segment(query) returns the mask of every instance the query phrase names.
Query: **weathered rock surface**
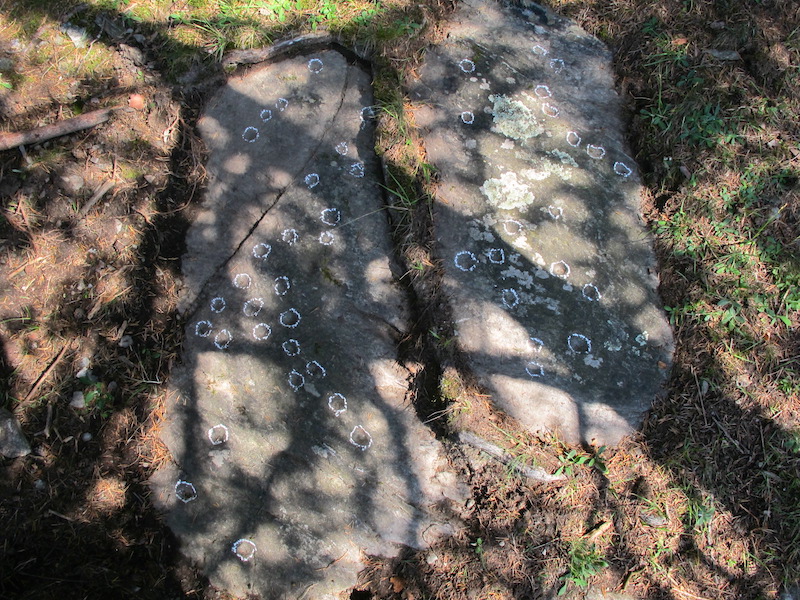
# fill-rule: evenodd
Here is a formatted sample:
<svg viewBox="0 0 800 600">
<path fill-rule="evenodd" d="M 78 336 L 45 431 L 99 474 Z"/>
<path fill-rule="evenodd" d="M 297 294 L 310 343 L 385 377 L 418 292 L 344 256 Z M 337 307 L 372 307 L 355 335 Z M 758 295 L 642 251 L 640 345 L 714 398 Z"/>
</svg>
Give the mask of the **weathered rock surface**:
<svg viewBox="0 0 800 600">
<path fill-rule="evenodd" d="M 394 284 L 387 221 L 383 209 L 374 145 L 369 75 L 335 51 L 325 51 L 268 65 L 231 80 L 212 102 L 199 126 L 209 149 L 209 189 L 204 210 L 187 234 L 184 307 L 189 315 L 182 365 L 176 368 L 162 436 L 175 461 L 151 479 L 154 496 L 187 555 L 197 561 L 212 583 L 240 596 L 254 592 L 265 598 L 326 598 L 355 584 L 364 554 L 395 555 L 401 544 L 420 548 L 453 531 L 454 525 L 437 510 L 466 500 L 432 433 L 422 424 L 405 398 L 411 375 L 396 362 L 396 344 L 407 322 L 403 291 Z"/>
<path fill-rule="evenodd" d="M 28 455 L 31 451 L 30 445 L 23 433 L 19 423 L 12 413 L 5 409 L 0 409 L 0 455 L 9 458 L 18 458 Z"/>
<path fill-rule="evenodd" d="M 634 162 L 626 150 L 618 99 L 613 86 L 610 52 L 573 23 L 540 8 L 524 11 L 491 1 L 466 0 L 452 19 L 444 43 L 428 52 L 418 78 L 409 85 L 429 158 L 442 175 L 436 206 L 436 235 L 446 272 L 445 285 L 452 300 L 459 344 L 470 365 L 502 408 L 533 430 L 557 429 L 565 439 L 614 443 L 634 427 L 659 391 L 671 361 L 672 335 L 659 304 L 652 246 L 639 217 L 640 187 Z"/>
</svg>

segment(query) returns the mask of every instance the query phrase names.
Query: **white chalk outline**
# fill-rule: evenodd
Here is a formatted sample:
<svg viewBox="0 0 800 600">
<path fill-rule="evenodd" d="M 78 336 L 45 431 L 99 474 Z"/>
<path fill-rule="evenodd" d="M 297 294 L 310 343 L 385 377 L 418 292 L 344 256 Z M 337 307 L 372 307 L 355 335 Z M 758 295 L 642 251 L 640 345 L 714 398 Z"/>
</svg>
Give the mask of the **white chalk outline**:
<svg viewBox="0 0 800 600">
<path fill-rule="evenodd" d="M 218 349 L 223 350 L 227 349 L 233 341 L 233 336 L 230 331 L 226 329 L 223 329 L 219 332 L 218 332 L 214 339 L 214 344 Z M 226 342 L 220 342 L 220 336 L 224 335 L 228 338 Z"/>
<path fill-rule="evenodd" d="M 375 119 L 377 115 L 374 106 L 370 105 L 371 106 L 365 106 L 361 108 L 360 114 L 361 120 L 364 121 Z M 367 116 L 365 118 L 365 112 Z"/>
<path fill-rule="evenodd" d="M 247 562 L 251 560 L 255 555 L 257 551 L 257 546 L 251 539 L 242 538 L 233 543 L 231 550 L 242 562 Z M 252 549 L 250 553 L 246 555 L 239 552 L 239 547 L 245 543 L 250 545 Z"/>
<path fill-rule="evenodd" d="M 528 339 L 532 344 L 532 352 L 540 353 L 544 346 L 544 342 L 539 338 L 532 336 Z"/>
<path fill-rule="evenodd" d="M 264 306 L 264 300 L 260 297 L 256 297 L 247 300 L 243 305 L 242 311 L 245 316 L 250 317 L 256 317 L 260 313 Z"/>
<path fill-rule="evenodd" d="M 579 147 L 582 141 L 581 137 L 577 132 L 573 131 L 568 131 L 566 135 L 566 140 L 569 145 L 573 147 Z M 576 137 L 578 141 L 570 141 L 575 139 Z M 575 136 L 572 139 L 571 136 Z"/>
<path fill-rule="evenodd" d="M 598 289 L 593 283 L 588 283 L 583 286 L 582 290 L 582 294 L 587 300 L 592 301 L 599 301 L 602 297 Z M 594 291 L 595 297 L 593 297 L 589 294 L 587 294 L 587 287 Z"/>
<path fill-rule="evenodd" d="M 539 363 L 535 361 L 530 361 L 526 364 L 525 371 L 530 377 L 535 378 L 542 377 L 544 374 L 544 367 Z M 532 370 L 532 366 L 538 369 L 538 372 Z"/>
<path fill-rule="evenodd" d="M 239 289 L 248 289 L 252 283 L 252 278 L 249 274 L 245 273 L 237 273 L 232 280 L 232 285 Z M 246 278 L 246 283 L 239 283 L 241 278 Z"/>
<path fill-rule="evenodd" d="M 218 314 L 224 311 L 226 307 L 226 300 L 222 297 L 214 297 L 210 302 L 210 307 L 211 311 Z"/>
<path fill-rule="evenodd" d="M 288 107 L 289 103 L 288 99 L 283 98 L 279 98 L 276 102 L 276 108 L 281 112 L 282 112 Z"/>
<path fill-rule="evenodd" d="M 554 70 L 554 72 L 559 73 L 566 67 L 565 62 L 559 58 L 554 58 L 556 59 L 551 59 L 549 64 L 550 68 Z"/>
<path fill-rule="evenodd" d="M 501 299 L 503 306 L 509 309 L 515 308 L 520 303 L 519 295 L 516 289 L 512 288 L 506 288 L 501 291 Z M 513 302 L 509 303 L 506 297 L 509 293 L 513 298 Z"/>
<path fill-rule="evenodd" d="M 347 411 L 347 400 L 345 396 L 337 392 L 330 395 L 328 399 L 328 404 L 329 408 L 333 411 L 335 417 L 339 417 L 343 413 Z M 343 408 L 337 409 L 333 407 L 333 401 L 338 398 L 343 402 Z"/>
<path fill-rule="evenodd" d="M 301 353 L 301 349 L 299 341 L 295 339 L 291 338 L 282 343 L 282 348 L 286 355 L 291 357 L 299 355 Z M 292 349 L 292 343 L 295 346 Z"/>
<path fill-rule="evenodd" d="M 243 130 L 242 137 L 243 140 L 249 143 L 254 143 L 260 136 L 259 130 L 256 127 L 248 126 Z M 255 132 L 255 137 L 250 138 L 246 136 L 248 136 L 248 132 Z"/>
<path fill-rule="evenodd" d="M 297 231 L 293 228 L 287 228 L 282 232 L 281 237 L 282 241 L 286 243 L 291 246 L 295 244 L 299 240 L 299 235 Z"/>
<path fill-rule="evenodd" d="M 308 70 L 313 73 L 316 74 L 320 73 L 324 68 L 324 64 L 322 60 L 318 58 L 313 58 L 308 61 L 307 66 Z"/>
<path fill-rule="evenodd" d="M 270 254 L 272 250 L 272 246 L 267 243 L 260 243 L 253 246 L 252 253 L 254 257 L 262 260 L 266 260 Z"/>
<path fill-rule="evenodd" d="M 363 162 L 358 161 L 353 163 L 349 166 L 347 170 L 350 175 L 357 178 L 363 178 L 365 175 L 365 166 Z"/>
<path fill-rule="evenodd" d="M 285 295 L 291 288 L 291 284 L 290 279 L 286 276 L 280 276 L 275 278 L 273 288 L 277 296 L 281 296 Z M 284 291 L 279 291 L 279 285 L 284 283 L 285 287 Z"/>
<path fill-rule="evenodd" d="M 629 167 L 624 163 L 618 161 L 614 163 L 613 169 L 615 173 L 621 176 L 626 178 L 630 176 L 633 172 L 630 167 Z"/>
<path fill-rule="evenodd" d="M 454 265 L 460 270 L 466 272 L 470 272 L 474 270 L 478 264 L 478 260 L 476 256 L 471 252 L 467 250 L 464 250 L 457 253 L 454 258 Z M 468 268 L 462 267 L 459 263 L 459 258 L 465 255 L 467 255 L 473 262 L 472 266 Z"/>
<path fill-rule="evenodd" d="M 197 322 L 195 326 L 195 335 L 204 338 L 209 337 L 211 332 L 213 331 L 213 325 L 211 321 L 206 320 L 202 320 Z M 201 331 L 201 326 L 206 326 L 207 330 L 203 334 Z"/>
<path fill-rule="evenodd" d="M 263 341 L 269 338 L 272 332 L 272 328 L 269 324 L 261 322 L 255 325 L 252 330 L 252 335 L 256 340 Z M 256 333 L 259 328 L 263 328 L 266 332 L 266 333 L 260 336 Z"/>
<path fill-rule="evenodd" d="M 505 260 L 505 254 L 504 249 L 500 248 L 491 248 L 485 252 L 487 257 L 490 263 L 497 264 L 504 264 Z M 499 259 L 494 257 L 499 253 Z"/>
<path fill-rule="evenodd" d="M 279 321 L 282 326 L 289 328 L 296 328 L 299 324 L 302 318 L 300 313 L 294 308 L 290 308 L 287 310 L 280 314 Z M 291 314 L 295 316 L 298 320 L 293 324 L 289 324 L 287 325 L 284 321 L 286 317 Z"/>
<path fill-rule="evenodd" d="M 465 124 L 473 124 L 475 119 L 475 114 L 470 111 L 465 111 L 461 113 L 460 117 L 461 121 Z"/>
<path fill-rule="evenodd" d="M 320 183 L 320 176 L 316 173 L 308 173 L 304 178 L 304 182 L 310 190 Z"/>
<path fill-rule="evenodd" d="M 356 425 L 351 432 L 349 437 L 351 444 L 359 448 L 363 451 L 366 451 L 372 444 L 373 440 L 371 434 L 364 428 L 360 425 Z M 360 444 L 354 440 L 354 436 L 359 429 L 366 435 L 369 441 L 366 445 Z"/>
<path fill-rule="evenodd" d="M 329 231 L 325 231 L 320 234 L 319 239 L 319 243 L 325 246 L 331 246 L 335 241 L 335 237 L 333 233 Z"/>
<path fill-rule="evenodd" d="M 560 109 L 556 106 L 552 104 L 548 103 L 544 103 L 542 106 L 542 112 L 547 116 L 554 118 L 558 117 L 560 113 Z"/>
<path fill-rule="evenodd" d="M 339 155 L 344 156 L 348 154 L 349 148 L 348 144 L 346 141 L 342 141 L 336 145 L 334 149 Z"/>
<path fill-rule="evenodd" d="M 557 277 L 566 281 L 569 277 L 570 272 L 571 272 L 568 264 L 562 260 L 558 260 L 550 264 L 550 273 L 553 277 Z M 566 268 L 567 272 L 562 275 L 552 272 L 556 265 L 562 265 Z"/>
<path fill-rule="evenodd" d="M 340 222 L 341 218 L 341 212 L 338 208 L 333 207 L 329 208 L 321 210 L 321 219 L 324 224 L 334 227 Z M 329 214 L 333 215 L 333 219 L 328 216 Z"/>
<path fill-rule="evenodd" d="M 503 227 L 506 234 L 511 235 L 517 235 L 525 231 L 525 226 L 518 221 L 512 219 L 508 219 L 503 222 Z M 518 231 L 515 232 L 509 231 L 508 224 L 513 224 L 518 227 Z"/>
<path fill-rule="evenodd" d="M 209 429 L 207 433 L 209 439 L 212 445 L 220 445 L 227 442 L 229 439 L 229 429 L 225 425 L 221 424 L 217 424 Z M 215 430 L 221 429 L 224 433 L 223 439 L 215 439 Z"/>
<path fill-rule="evenodd" d="M 596 160 L 600 160 L 605 156 L 606 152 L 605 147 L 591 144 L 587 144 L 586 148 L 586 152 L 589 157 Z"/>
<path fill-rule="evenodd" d="M 272 117 L 272 111 L 269 109 L 264 108 L 260 113 L 260 117 L 263 123 L 264 122 L 268 122 Z"/>
<path fill-rule="evenodd" d="M 188 503 L 197 499 L 198 495 L 197 491 L 194 485 L 190 482 L 183 480 L 179 479 L 175 485 L 175 494 L 178 499 L 184 503 Z M 191 490 L 192 496 L 187 498 L 179 491 L 179 486 L 188 486 Z"/>
<path fill-rule="evenodd" d="M 317 377 L 324 378 L 327 374 L 326 370 L 317 360 L 311 360 L 306 365 L 306 372 L 309 376 L 313 377 Z M 322 373 L 317 373 L 311 370 L 314 366 Z"/>
<path fill-rule="evenodd" d="M 549 216 L 556 220 L 560 219 L 563 215 L 563 208 L 559 206 L 553 205 L 548 205 L 547 210 Z"/>
<path fill-rule="evenodd" d="M 564 280 L 568 279 L 571 271 L 569 265 L 563 260 L 552 262 L 549 268 L 549 273 L 553 276 L 558 278 Z M 558 274 L 554 272 L 554 268 L 559 264 L 563 265 L 566 269 L 566 273 L 562 275 Z"/>
<path fill-rule="evenodd" d="M 463 73 L 471 73 L 475 71 L 476 67 L 475 63 L 469 59 L 462 59 L 458 64 Z"/>
<path fill-rule="evenodd" d="M 590 339 L 586 336 L 582 334 L 576 333 L 571 333 L 568 337 L 567 341 L 569 349 L 576 354 L 590 354 L 592 350 L 592 343 Z M 586 343 L 587 350 L 584 351 L 575 349 L 573 346 L 573 338 L 578 338 L 582 340 Z"/>
<path fill-rule="evenodd" d="M 533 53 L 541 56 L 545 56 L 548 54 L 548 50 L 540 45 L 538 44 L 537 44 L 532 47 L 532 51 Z"/>
<path fill-rule="evenodd" d="M 297 391 L 304 386 L 305 382 L 305 377 L 301 373 L 294 369 L 289 373 L 287 381 L 289 385 L 293 390 L 293 391 Z M 300 381 L 296 386 L 293 382 L 293 376 L 300 379 Z"/>
<path fill-rule="evenodd" d="M 551 97 L 552 93 L 548 85 L 539 84 L 534 88 L 534 92 L 537 97 L 542 98 Z"/>
</svg>

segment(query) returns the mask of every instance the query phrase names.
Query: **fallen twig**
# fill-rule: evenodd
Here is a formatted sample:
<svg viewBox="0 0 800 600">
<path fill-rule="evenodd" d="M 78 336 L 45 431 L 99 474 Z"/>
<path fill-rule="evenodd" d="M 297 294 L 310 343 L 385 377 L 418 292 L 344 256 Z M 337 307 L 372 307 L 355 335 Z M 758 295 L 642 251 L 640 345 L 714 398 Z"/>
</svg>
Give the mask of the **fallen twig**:
<svg viewBox="0 0 800 600">
<path fill-rule="evenodd" d="M 319 45 L 329 44 L 335 42 L 334 38 L 326 32 L 315 32 L 282 41 L 266 47 L 253 49 L 236 50 L 226 53 L 222 60 L 222 64 L 224 68 L 229 68 L 244 64 L 254 64 L 265 61 L 286 53 L 291 50 L 296 46 Z"/>
<path fill-rule="evenodd" d="M 524 476 L 535 481 L 548 482 L 562 481 L 567 478 L 562 475 L 554 475 L 539 467 L 530 467 L 523 465 L 513 464 L 513 458 L 508 453 L 498 446 L 489 442 L 470 432 L 463 431 L 458 434 L 459 441 L 481 450 L 493 458 L 499 461 L 505 465 L 514 469 Z"/>
<path fill-rule="evenodd" d="M 49 439 L 50 435 L 50 428 L 52 424 L 53 410 L 53 403 L 48 403 L 47 407 L 46 422 L 45 426 L 43 430 L 34 435 L 43 435 Z"/>
<path fill-rule="evenodd" d="M 96 110 L 71 118 L 23 132 L 10 132 L 0 133 L 0 151 L 2 151 L 21 146 L 38 143 L 96 126 L 108 120 L 113 112 L 125 108 L 120 106 Z"/>
<path fill-rule="evenodd" d="M 39 377 L 24 398 L 22 402 L 28 401 L 33 396 L 55 367 L 63 357 L 70 345 L 69 343 L 65 343 L 60 352 L 43 373 Z"/>
<path fill-rule="evenodd" d="M 112 179 L 99 186 L 90 199 L 84 204 L 79 213 L 80 217 L 84 218 L 95 204 L 109 191 L 115 186 L 113 179 Z"/>
</svg>

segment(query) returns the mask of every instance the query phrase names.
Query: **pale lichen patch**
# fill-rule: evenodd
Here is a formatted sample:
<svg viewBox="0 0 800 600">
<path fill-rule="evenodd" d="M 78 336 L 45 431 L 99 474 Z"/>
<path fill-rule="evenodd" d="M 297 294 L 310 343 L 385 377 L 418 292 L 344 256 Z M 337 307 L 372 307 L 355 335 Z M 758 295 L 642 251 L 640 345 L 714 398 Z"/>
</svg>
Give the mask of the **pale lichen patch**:
<svg viewBox="0 0 800 600">
<path fill-rule="evenodd" d="M 539 123 L 531 110 L 521 102 L 510 99 L 502 95 L 490 95 L 489 100 L 493 102 L 492 114 L 494 123 L 492 130 L 515 140 L 525 140 L 529 138 L 536 137 L 544 133 L 544 129 Z"/>
<path fill-rule="evenodd" d="M 499 179 L 489 179 L 481 186 L 480 190 L 487 198 L 491 204 L 500 209 L 506 210 L 521 209 L 530 205 L 535 201 L 535 197 L 526 184 L 518 180 L 516 173 L 509 171 L 501 175 Z"/>
</svg>

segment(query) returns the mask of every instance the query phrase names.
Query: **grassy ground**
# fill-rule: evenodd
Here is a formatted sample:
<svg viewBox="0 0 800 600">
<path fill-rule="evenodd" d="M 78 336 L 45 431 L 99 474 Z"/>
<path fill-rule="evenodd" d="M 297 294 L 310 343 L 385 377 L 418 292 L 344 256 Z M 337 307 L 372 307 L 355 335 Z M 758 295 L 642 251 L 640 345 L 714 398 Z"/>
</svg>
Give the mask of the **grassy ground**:
<svg viewBox="0 0 800 600">
<path fill-rule="evenodd" d="M 437 395 L 422 399 L 443 434 L 459 423 L 483 423 L 484 432 L 514 458 L 510 466 L 479 457 L 461 463 L 475 496 L 466 536 L 424 553 L 407 553 L 395 561 L 374 560 L 352 598 L 535 598 L 553 594 L 583 598 L 587 584 L 641 598 L 777 598 L 783 588 L 800 583 L 800 118 L 800 6 L 788 0 L 552 0 L 551 7 L 574 18 L 613 49 L 620 93 L 630 113 L 630 139 L 646 183 L 644 213 L 655 237 L 661 272 L 661 293 L 676 334 L 677 352 L 668 395 L 654 406 L 640 432 L 617 448 L 601 452 L 523 435 L 453 370 L 446 333 L 425 322 L 409 341 L 408 357 L 433 351 L 439 363 Z M 0 0 L 0 112 L 3 131 L 21 130 L 106 106 L 132 104 L 109 125 L 0 155 L 0 403 L 18 414 L 35 450 L 30 457 L 0 462 L 0 598 L 219 597 L 180 555 L 149 504 L 145 480 L 165 457 L 156 440 L 163 384 L 179 354 L 181 323 L 173 305 L 183 236 L 203 185 L 202 149 L 193 124 L 204 100 L 225 75 L 218 60 L 226 50 L 258 46 L 301 32 L 324 28 L 375 54 L 377 100 L 382 109 L 378 148 L 386 159 L 397 204 L 396 237 L 420 295 L 435 305 L 436 267 L 428 242 L 428 200 L 435 184 L 414 132 L 413 114 L 400 85 L 439 32 L 438 23 L 454 8 L 451 2 L 292 0 L 88 0 L 84 3 Z M 522 479 L 513 465 L 533 464 L 568 475 L 566 484 L 543 484 Z M 90 210 L 81 211 L 108 180 L 113 184 Z M 83 398 L 85 409 L 68 406 Z"/>
</svg>

